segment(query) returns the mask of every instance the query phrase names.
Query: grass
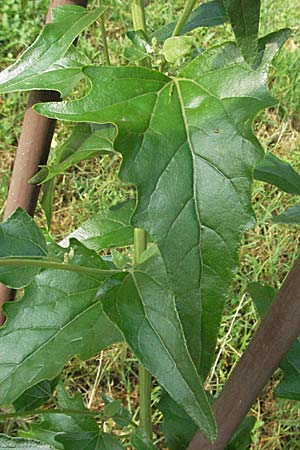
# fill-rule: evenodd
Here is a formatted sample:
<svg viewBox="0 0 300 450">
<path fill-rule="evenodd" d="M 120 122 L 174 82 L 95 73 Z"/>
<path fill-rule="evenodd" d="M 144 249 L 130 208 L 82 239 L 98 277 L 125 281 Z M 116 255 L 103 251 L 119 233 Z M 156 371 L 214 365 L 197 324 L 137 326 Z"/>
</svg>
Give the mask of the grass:
<svg viewBox="0 0 300 450">
<path fill-rule="evenodd" d="M 209 387 L 215 391 L 219 391 L 242 353 L 246 348 L 257 324 L 257 318 L 252 302 L 246 292 L 247 283 L 258 280 L 278 288 L 299 252 L 298 229 L 272 224 L 269 219 L 274 212 L 278 213 L 300 201 L 297 197 L 288 196 L 275 188 L 255 181 L 253 196 L 253 202 L 258 224 L 245 235 L 241 251 L 241 266 L 230 291 L 219 336 L 217 352 L 218 358 L 210 378 Z M 296 170 L 300 171 L 300 75 L 299 71 L 300 63 L 300 9 L 295 3 L 284 0 L 263 0 L 261 34 L 288 26 L 293 29 L 292 37 L 274 61 L 269 78 L 269 82 L 272 93 L 279 101 L 278 106 L 260 115 L 255 124 L 256 133 L 266 149 L 292 163 Z M 105 208 L 125 198 L 131 190 L 122 186 L 116 175 L 120 162 L 118 158 L 111 159 L 104 157 L 80 164 L 59 178 L 55 195 L 53 233 L 59 239 L 98 209 Z M 138 412 L 137 389 L 137 362 L 125 346 L 113 346 L 85 363 L 75 358 L 66 365 L 62 375 L 70 392 L 82 391 L 86 404 L 95 409 L 102 408 L 100 393 L 104 392 L 123 401 L 137 417 Z M 274 399 L 272 392 L 282 375 L 278 370 L 251 409 L 257 420 L 253 436 L 252 450 L 295 450 L 300 448 L 299 418 L 300 410 L 298 403 Z M 33 40 L 41 26 L 47 6 L 47 0 L 29 2 L 25 12 L 21 12 L 18 0 L 5 0 L 0 7 L 0 37 L 1 47 L 0 69 L 12 62 L 21 50 Z M 3 209 L 15 149 L 17 145 L 26 97 L 20 94 L 1 96 L 0 163 L 0 213 Z M 106 21 L 112 64 L 121 64 L 125 62 L 120 52 L 124 39 L 124 32 L 130 25 L 130 0 L 105 0 L 107 6 Z M 148 26 L 153 30 L 174 19 L 182 7 L 184 1 L 162 2 L 157 0 L 147 3 Z M 79 39 L 79 46 L 86 55 L 95 62 L 103 62 L 99 30 L 94 26 Z M 216 28 L 199 30 L 193 34 L 196 44 L 204 47 L 233 37 L 229 25 Z M 60 145 L 68 134 L 68 127 L 60 123 L 53 141 L 53 147 Z M 5 426 L 5 432 L 15 432 L 17 426 L 28 427 L 27 421 L 17 422 L 9 421 Z M 158 401 L 159 387 L 153 389 L 153 406 Z M 156 412 L 153 418 L 157 430 L 161 415 Z M 37 215 L 41 223 L 45 223 L 40 206 Z"/>
</svg>

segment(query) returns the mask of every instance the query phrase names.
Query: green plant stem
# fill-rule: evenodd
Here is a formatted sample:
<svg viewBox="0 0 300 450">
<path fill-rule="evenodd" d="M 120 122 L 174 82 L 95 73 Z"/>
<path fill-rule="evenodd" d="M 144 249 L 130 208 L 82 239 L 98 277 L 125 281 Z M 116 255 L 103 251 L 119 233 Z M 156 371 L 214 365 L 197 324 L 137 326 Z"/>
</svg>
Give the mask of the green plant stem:
<svg viewBox="0 0 300 450">
<path fill-rule="evenodd" d="M 139 389 L 140 397 L 139 395 L 140 407 L 140 426 L 152 440 L 151 398 L 151 376 L 147 370 L 141 365 L 139 367 Z M 140 260 L 140 256 L 147 247 L 147 238 L 145 230 L 136 228 L 134 230 L 134 265 L 138 265 Z"/>
<path fill-rule="evenodd" d="M 147 370 L 141 365 L 139 367 L 139 391 L 140 413 L 140 426 L 145 432 L 152 441 L 152 422 L 151 399 L 151 391 L 152 383 L 151 376 Z M 146 33 L 146 24 L 145 13 L 144 0 L 132 0 L 132 14 L 134 29 L 137 30 L 142 30 Z M 147 236 L 145 230 L 137 228 L 134 231 L 134 255 L 133 259 L 134 265 L 138 265 L 140 261 L 140 256 L 147 247 Z M 145 61 L 141 64 L 144 65 Z"/>
<path fill-rule="evenodd" d="M 145 14 L 144 1 L 142 0 L 132 0 L 132 11 L 133 25 L 135 30 L 141 30 L 146 31 L 146 25 Z"/>
<path fill-rule="evenodd" d="M 108 47 L 106 30 L 105 27 L 104 16 L 102 15 L 100 19 L 100 27 L 102 38 L 104 55 L 105 59 L 107 65 L 110 66 L 111 64 Z"/>
<path fill-rule="evenodd" d="M 105 270 L 89 267 L 80 266 L 64 263 L 60 263 L 45 259 L 16 258 L 10 257 L 12 258 L 0 258 L 0 267 L 8 266 L 11 267 L 25 267 L 23 266 L 31 267 L 35 267 L 43 269 L 64 270 L 86 274 L 91 275 L 111 275 L 124 272 L 124 270 Z"/>
<path fill-rule="evenodd" d="M 172 36 L 179 36 L 181 31 L 185 24 L 196 2 L 196 0 L 188 0 L 184 8 L 182 15 L 179 19 L 173 32 Z"/>
<path fill-rule="evenodd" d="M 104 12 L 99 19 L 100 25 L 100 30 L 102 39 L 104 55 L 105 61 L 108 66 L 112 65 L 111 64 L 108 47 L 106 30 L 105 27 Z M 98 0 L 98 6 L 101 7 L 101 0 Z"/>
<path fill-rule="evenodd" d="M 34 409 L 36 410 L 18 412 L 12 413 L 6 413 L 0 414 L 0 421 L 5 420 L 12 418 L 31 417 L 29 416 L 38 415 L 43 415 L 47 414 L 56 415 L 58 414 L 63 415 L 61 414 L 68 415 L 78 415 L 97 416 L 101 416 L 101 413 L 93 411 L 87 410 L 83 410 L 63 409 Z"/>
</svg>

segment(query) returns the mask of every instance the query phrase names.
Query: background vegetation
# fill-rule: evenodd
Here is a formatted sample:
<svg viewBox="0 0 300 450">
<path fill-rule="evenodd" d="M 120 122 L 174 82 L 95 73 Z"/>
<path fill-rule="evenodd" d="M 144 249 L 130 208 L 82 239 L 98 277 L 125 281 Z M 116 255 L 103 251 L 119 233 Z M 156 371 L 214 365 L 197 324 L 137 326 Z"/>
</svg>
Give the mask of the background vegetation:
<svg viewBox="0 0 300 450">
<path fill-rule="evenodd" d="M 260 182 L 255 182 L 253 199 L 257 220 L 257 226 L 245 236 L 241 254 L 241 267 L 230 293 L 219 338 L 216 362 L 209 379 L 208 388 L 215 392 L 220 390 L 239 357 L 245 349 L 255 329 L 257 318 L 253 305 L 245 290 L 249 282 L 259 280 L 277 288 L 299 253 L 298 229 L 272 224 L 268 220 L 274 212 L 279 213 L 285 208 L 294 204 L 298 199 Z M 292 163 L 295 169 L 300 171 L 300 9 L 296 2 L 285 0 L 263 0 L 261 35 L 285 26 L 293 29 L 293 35 L 274 62 L 269 78 L 272 93 L 279 102 L 278 106 L 264 113 L 256 120 L 255 129 L 265 149 Z M 52 232 L 58 240 L 92 214 L 94 210 L 106 208 L 131 194 L 131 187 L 123 187 L 116 176 L 120 160 L 103 157 L 76 166 L 59 179 L 55 196 L 53 227 Z M 101 405 L 100 393 L 105 392 L 121 400 L 135 412 L 137 403 L 137 364 L 124 345 L 118 345 L 83 363 L 74 358 L 66 367 L 63 375 L 70 391 L 81 391 L 87 404 L 97 410 Z M 274 399 L 272 392 L 281 375 L 278 370 L 250 412 L 257 418 L 253 439 L 252 450 L 277 449 L 295 450 L 300 448 L 300 407 L 299 403 Z M 48 4 L 47 0 L 36 0 L 29 2 L 25 11 L 21 11 L 21 0 L 2 0 L 0 7 L 0 70 L 11 63 L 22 50 L 34 40 L 42 25 Z M 0 215 L 2 213 L 27 96 L 26 94 L 14 94 L 0 97 Z M 126 30 L 132 28 L 129 0 L 104 0 L 103 4 L 107 5 L 106 23 L 112 62 L 120 65 L 125 62 L 120 51 Z M 174 19 L 184 4 L 183 0 L 168 2 L 153 0 L 147 2 L 147 17 L 149 29 L 153 30 Z M 79 47 L 92 61 L 103 62 L 102 46 L 99 30 L 95 25 L 80 38 Z M 193 32 L 196 47 L 205 47 L 233 37 L 229 25 Z M 53 148 L 63 142 L 68 133 L 67 125 L 59 124 L 53 142 Z M 27 427 L 26 420 L 19 423 L 12 421 L 5 425 L 5 433 L 13 433 L 17 426 Z M 153 404 L 158 400 L 159 387 L 153 390 Z M 40 207 L 37 214 L 41 224 L 46 224 Z M 157 425 L 161 417 L 157 414 L 154 420 Z M 87 87 L 82 85 L 79 94 Z"/>
</svg>

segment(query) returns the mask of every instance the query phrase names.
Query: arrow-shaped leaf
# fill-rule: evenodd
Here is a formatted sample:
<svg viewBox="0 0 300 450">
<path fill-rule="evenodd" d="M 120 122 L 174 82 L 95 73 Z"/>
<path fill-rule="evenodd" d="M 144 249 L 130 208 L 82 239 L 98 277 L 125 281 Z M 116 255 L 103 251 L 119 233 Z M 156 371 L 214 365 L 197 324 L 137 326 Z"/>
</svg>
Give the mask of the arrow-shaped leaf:
<svg viewBox="0 0 300 450">
<path fill-rule="evenodd" d="M 132 273 L 124 277 L 123 281 L 105 283 L 99 292 L 103 301 L 103 307 L 105 312 L 121 331 L 130 347 L 144 366 L 153 374 L 164 388 L 177 403 L 182 406 L 196 424 L 210 439 L 214 439 L 216 432 L 215 421 L 202 385 L 187 348 L 182 328 L 176 309 L 172 292 L 169 288 L 165 268 L 160 256 L 149 259 L 141 265 Z"/>
<path fill-rule="evenodd" d="M 88 26 L 96 20 L 103 12 L 104 8 L 97 8 L 90 12 L 81 7 L 73 5 L 65 5 L 52 10 L 52 23 L 46 24 L 41 33 L 34 43 L 25 51 L 15 63 L 0 73 L 0 93 L 37 89 L 48 89 L 59 91 L 63 96 L 67 93 L 73 85 L 77 83 L 81 77 L 81 68 L 83 64 L 78 61 L 78 56 L 74 48 L 67 55 L 67 53 L 76 37 Z"/>
<path fill-rule="evenodd" d="M 72 102 L 38 105 L 36 109 L 47 116 L 76 121 L 113 122 L 118 126 L 119 133 L 114 147 L 123 154 L 122 179 L 137 184 L 139 201 L 133 220 L 134 225 L 146 229 L 160 249 L 174 290 L 190 353 L 203 378 L 207 375 L 212 360 L 226 293 L 238 264 L 238 250 L 241 234 L 255 222 L 251 205 L 251 186 L 253 169 L 262 157 L 263 152 L 252 131 L 252 121 L 258 111 L 274 103 L 268 92 L 265 73 L 272 58 L 287 35 L 287 30 L 265 37 L 260 46 L 260 66 L 253 70 L 243 61 L 236 46 L 231 43 L 208 50 L 190 63 L 177 77 L 171 79 L 158 72 L 139 67 L 100 68 L 90 67 L 84 69 L 85 74 L 90 78 L 92 86 L 90 93 L 82 99 Z"/>
</svg>

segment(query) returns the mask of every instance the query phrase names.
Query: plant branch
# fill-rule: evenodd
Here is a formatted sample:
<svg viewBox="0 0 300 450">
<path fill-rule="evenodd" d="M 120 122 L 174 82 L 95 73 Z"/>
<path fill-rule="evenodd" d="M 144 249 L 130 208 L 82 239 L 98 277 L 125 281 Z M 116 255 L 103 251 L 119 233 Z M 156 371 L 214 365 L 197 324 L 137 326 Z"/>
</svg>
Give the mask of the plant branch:
<svg viewBox="0 0 300 450">
<path fill-rule="evenodd" d="M 147 370 L 141 365 L 139 367 L 139 372 L 140 412 L 140 425 L 147 435 L 152 439 L 151 399 L 151 376 Z M 139 264 L 140 257 L 143 252 L 147 247 L 147 239 L 145 231 L 142 229 L 134 228 L 134 266 Z"/>
<path fill-rule="evenodd" d="M 100 28 L 102 39 L 104 56 L 106 63 L 109 67 L 111 64 L 110 57 L 108 48 L 107 35 L 105 25 L 104 14 L 102 14 L 102 15 L 100 18 Z M 99 4 L 100 6 L 100 2 L 99 0 Z"/>
<path fill-rule="evenodd" d="M 77 272 L 89 275 L 111 275 L 126 272 L 125 270 L 105 270 L 89 267 L 68 264 L 66 263 L 59 263 L 52 260 L 47 259 L 27 258 L 17 258 L 11 257 L 9 258 L 0 258 L 0 267 L 6 267 L 4 266 L 13 267 L 25 267 L 23 266 L 31 267 L 35 267 L 43 269 L 64 270 L 68 271 Z"/>
<path fill-rule="evenodd" d="M 151 392 L 152 382 L 150 373 L 141 365 L 139 367 L 139 391 L 140 413 L 140 426 L 152 441 L 152 422 L 151 399 Z M 132 0 L 132 14 L 134 29 L 137 30 L 142 30 L 146 33 L 146 26 L 145 13 L 144 0 Z M 141 254 L 147 247 L 147 236 L 145 230 L 137 228 L 134 231 L 134 256 L 133 261 L 135 266 L 139 264 Z"/>
<path fill-rule="evenodd" d="M 36 415 L 46 415 L 44 414 L 58 415 L 56 414 L 75 415 L 99 416 L 102 414 L 96 411 L 84 410 L 62 409 L 34 409 L 36 410 L 18 412 L 10 413 L 6 413 L 0 414 L 0 421 L 2 420 L 6 420 L 11 418 L 28 417 Z"/>
<path fill-rule="evenodd" d="M 132 11 L 133 25 L 135 30 L 141 30 L 146 31 L 146 22 L 145 15 L 144 0 L 132 0 Z"/>
<path fill-rule="evenodd" d="M 181 31 L 185 24 L 190 14 L 193 9 L 196 2 L 196 0 L 188 0 L 184 8 L 182 15 L 179 19 L 173 32 L 172 36 L 178 36 L 180 35 Z"/>
<path fill-rule="evenodd" d="M 262 390 L 280 363 L 282 359 L 300 333 L 300 258 L 299 258 L 278 292 L 272 304 L 257 330 L 248 347 L 226 383 L 220 395 L 215 402 L 213 406 L 218 428 L 218 436 L 215 443 L 210 444 L 199 430 L 189 445 L 188 450 L 223 450 Z"/>
</svg>

